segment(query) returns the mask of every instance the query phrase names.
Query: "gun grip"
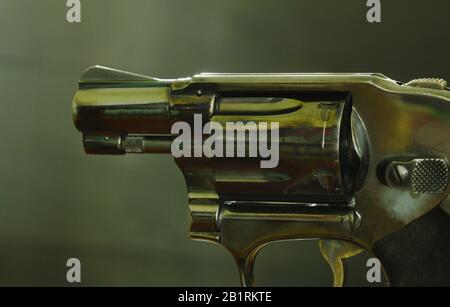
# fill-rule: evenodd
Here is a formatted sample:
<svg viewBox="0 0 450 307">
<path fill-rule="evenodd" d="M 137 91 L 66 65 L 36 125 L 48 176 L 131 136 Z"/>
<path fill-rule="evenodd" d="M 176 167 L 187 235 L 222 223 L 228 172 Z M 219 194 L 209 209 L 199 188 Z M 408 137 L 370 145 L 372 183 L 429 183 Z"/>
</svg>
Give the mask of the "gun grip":
<svg viewBox="0 0 450 307">
<path fill-rule="evenodd" d="M 450 216 L 442 208 L 438 206 L 420 218 L 401 229 L 376 242 L 373 249 L 373 253 L 381 262 L 387 274 L 391 286 L 450 286 Z"/>
</svg>

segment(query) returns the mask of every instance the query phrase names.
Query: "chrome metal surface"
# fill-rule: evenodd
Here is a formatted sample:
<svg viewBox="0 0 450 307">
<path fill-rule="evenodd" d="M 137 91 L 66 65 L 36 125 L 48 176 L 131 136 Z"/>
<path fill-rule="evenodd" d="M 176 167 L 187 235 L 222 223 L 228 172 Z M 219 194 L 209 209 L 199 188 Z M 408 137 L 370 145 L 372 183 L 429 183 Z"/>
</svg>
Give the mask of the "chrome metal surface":
<svg viewBox="0 0 450 307">
<path fill-rule="evenodd" d="M 188 188 L 192 238 L 214 242 L 226 247 L 236 260 L 243 285 L 253 285 L 253 264 L 260 249 L 273 241 L 321 238 L 333 242 L 342 247 L 339 251 L 322 247 L 324 255 L 335 273 L 335 285 L 342 285 L 340 259 L 356 253 L 362 248 L 371 252 L 375 243 L 423 216 L 441 203 L 449 194 L 447 162 L 450 157 L 450 93 L 441 80 L 417 80 L 403 85 L 380 74 L 202 74 L 178 80 L 161 80 L 123 74 L 95 67 L 84 75 L 74 101 L 74 120 L 77 127 L 84 135 L 87 151 L 99 149 L 104 153 L 115 153 L 124 149 L 135 152 L 167 152 L 171 138 L 170 127 L 174 122 L 183 120 L 193 127 L 195 114 L 201 114 L 204 120 L 217 123 L 224 127 L 227 122 L 278 122 L 280 126 L 280 164 L 274 169 L 262 169 L 254 158 L 176 158 L 175 161 L 183 173 Z M 151 147 L 153 136 L 166 141 Z M 134 137 L 121 146 L 122 137 Z M 114 136 L 107 141 L 101 136 Z"/>
</svg>

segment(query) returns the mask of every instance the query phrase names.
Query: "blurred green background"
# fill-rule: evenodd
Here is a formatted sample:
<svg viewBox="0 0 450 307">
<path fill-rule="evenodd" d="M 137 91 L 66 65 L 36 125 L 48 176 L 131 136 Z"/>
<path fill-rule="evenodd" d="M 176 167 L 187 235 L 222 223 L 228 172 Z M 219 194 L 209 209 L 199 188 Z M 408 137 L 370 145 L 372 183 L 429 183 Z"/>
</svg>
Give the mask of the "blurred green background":
<svg viewBox="0 0 450 307">
<path fill-rule="evenodd" d="M 1 129 L 0 190 L 0 285 L 66 285 L 66 260 L 72 257 L 80 258 L 82 266 L 82 285 L 107 286 L 238 286 L 238 275 L 232 259 L 221 247 L 188 240 L 187 195 L 182 175 L 169 156 L 100 157 L 84 155 L 80 135 L 72 124 L 71 101 L 82 71 L 90 65 L 98 64 L 162 78 L 189 76 L 199 72 L 380 72 L 404 82 L 417 77 L 440 77 L 450 79 L 448 21 L 450 4 L 448 0 L 414 1 L 408 0 L 382 1 L 382 23 L 370 25 L 366 20 L 366 0 L 283 0 L 156 0 L 82 0 L 82 24 L 66 23 L 66 0 L 0 0 L 0 125 Z M 331 286 L 331 272 L 321 257 L 315 241 L 275 243 L 263 250 L 256 263 L 257 285 Z M 365 254 L 350 260 L 349 285 L 365 286 Z"/>
</svg>

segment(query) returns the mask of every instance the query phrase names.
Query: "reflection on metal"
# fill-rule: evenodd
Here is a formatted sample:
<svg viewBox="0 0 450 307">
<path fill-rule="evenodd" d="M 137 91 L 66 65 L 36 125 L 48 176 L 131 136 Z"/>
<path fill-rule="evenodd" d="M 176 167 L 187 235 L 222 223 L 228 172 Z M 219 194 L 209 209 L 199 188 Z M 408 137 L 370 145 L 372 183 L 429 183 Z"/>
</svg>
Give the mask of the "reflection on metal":
<svg viewBox="0 0 450 307">
<path fill-rule="evenodd" d="M 327 262 L 330 266 L 333 273 L 334 282 L 333 283 L 334 287 L 342 287 L 344 284 L 344 272 L 345 274 L 344 264 L 343 260 L 357 255 L 364 251 L 362 248 L 352 243 L 346 241 L 338 240 L 327 240 L 319 240 L 319 247 L 322 255 Z"/>
<path fill-rule="evenodd" d="M 253 285 L 253 265 L 258 251 L 273 241 L 321 238 L 320 250 L 333 269 L 336 287 L 343 284 L 342 259 L 358 254 L 363 248 L 371 252 L 375 243 L 418 219 L 437 206 L 449 195 L 448 174 L 448 160 L 450 156 L 450 93 L 442 80 L 420 79 L 403 85 L 380 74 L 202 74 L 178 80 L 162 80 L 96 67 L 88 70 L 83 76 L 73 104 L 75 126 L 83 133 L 86 152 L 101 154 L 148 153 L 170 153 L 172 123 L 183 121 L 193 125 L 194 114 L 201 114 L 204 120 L 217 123 L 224 127 L 227 122 L 278 122 L 280 128 L 279 165 L 272 169 L 261 169 L 256 158 L 179 158 L 175 159 L 185 178 L 189 193 L 189 212 L 192 238 L 218 243 L 228 249 L 236 260 L 243 285 Z"/>
</svg>

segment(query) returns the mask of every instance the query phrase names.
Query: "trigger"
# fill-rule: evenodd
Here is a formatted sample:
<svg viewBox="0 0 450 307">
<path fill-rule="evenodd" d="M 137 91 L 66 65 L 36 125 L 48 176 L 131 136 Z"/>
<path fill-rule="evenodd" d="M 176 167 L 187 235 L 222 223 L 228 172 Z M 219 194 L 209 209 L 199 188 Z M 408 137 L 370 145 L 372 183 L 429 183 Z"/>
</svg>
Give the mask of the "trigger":
<svg viewBox="0 0 450 307">
<path fill-rule="evenodd" d="M 249 257 L 239 258 L 235 259 L 237 264 L 240 278 L 241 284 L 244 287 L 254 287 L 255 285 L 253 272 L 254 262 L 254 258 L 250 256 Z"/>
<path fill-rule="evenodd" d="M 242 287 L 254 287 L 255 285 L 253 269 L 254 269 L 254 264 L 256 257 L 262 246 L 260 246 L 248 252 L 245 256 L 234 256 L 237 265 Z"/>
<path fill-rule="evenodd" d="M 344 266 L 343 259 L 349 258 L 357 255 L 364 251 L 362 248 L 352 243 L 346 241 L 338 240 L 331 240 L 325 239 L 319 241 L 319 245 L 321 253 L 324 258 L 328 263 L 332 269 L 334 280 L 333 287 L 342 287 L 344 282 Z"/>
</svg>

